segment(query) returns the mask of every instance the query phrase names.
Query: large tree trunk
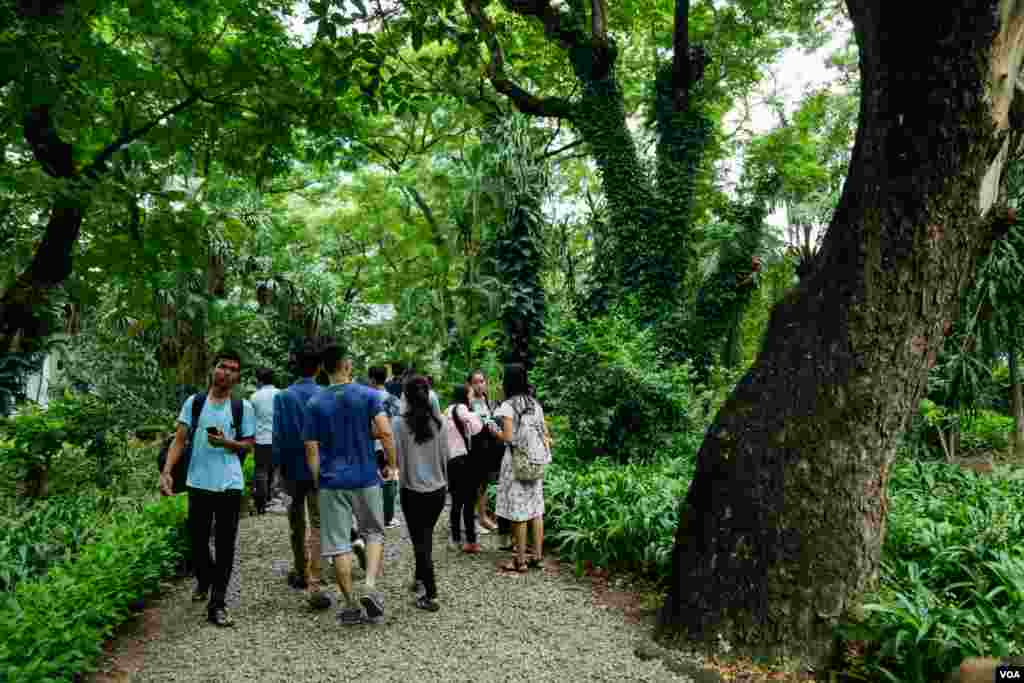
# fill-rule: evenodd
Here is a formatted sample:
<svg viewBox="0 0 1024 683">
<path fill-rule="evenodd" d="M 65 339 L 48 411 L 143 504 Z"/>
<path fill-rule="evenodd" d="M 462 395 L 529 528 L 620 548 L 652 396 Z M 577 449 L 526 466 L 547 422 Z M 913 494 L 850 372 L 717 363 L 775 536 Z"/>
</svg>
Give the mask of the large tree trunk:
<svg viewBox="0 0 1024 683">
<path fill-rule="evenodd" d="M 978 263 L 1007 224 L 1007 210 L 995 207 L 1006 152 L 1009 112 L 1024 46 L 1024 8 L 1014 1 L 952 2 L 913 7 L 881 0 L 847 0 L 859 47 L 863 94 L 858 131 L 847 182 L 813 272 L 773 310 L 764 345 L 756 361 L 716 417 L 699 452 L 695 477 L 680 510 L 671 587 L 661 614 L 662 625 L 700 639 L 721 635 L 731 643 L 764 652 L 806 654 L 819 661 L 830 650 L 832 625 L 876 583 L 885 525 L 888 473 L 896 442 L 926 385 L 927 373 L 942 342 L 944 322 L 955 318 L 958 301 Z"/>
<path fill-rule="evenodd" d="M 1020 377 L 1020 371 L 1017 358 L 1017 352 L 1015 348 L 1011 348 L 1009 352 L 1010 406 L 1014 420 L 1014 434 L 1012 442 L 1013 455 L 1016 459 L 1024 456 L 1024 399 L 1022 399 L 1022 393 Z"/>
</svg>

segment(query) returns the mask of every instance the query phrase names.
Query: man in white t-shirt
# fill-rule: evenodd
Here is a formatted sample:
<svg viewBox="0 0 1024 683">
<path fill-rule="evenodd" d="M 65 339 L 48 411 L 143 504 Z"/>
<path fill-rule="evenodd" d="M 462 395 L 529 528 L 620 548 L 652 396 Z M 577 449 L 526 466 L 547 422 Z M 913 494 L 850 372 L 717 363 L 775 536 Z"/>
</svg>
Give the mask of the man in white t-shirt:
<svg viewBox="0 0 1024 683">
<path fill-rule="evenodd" d="M 272 458 L 273 410 L 275 396 L 280 392 L 274 385 L 273 371 L 262 366 L 256 370 L 258 389 L 249 397 L 255 411 L 256 420 L 255 443 L 255 468 L 252 493 L 258 514 L 264 514 L 272 494 L 271 486 L 274 478 Z"/>
</svg>

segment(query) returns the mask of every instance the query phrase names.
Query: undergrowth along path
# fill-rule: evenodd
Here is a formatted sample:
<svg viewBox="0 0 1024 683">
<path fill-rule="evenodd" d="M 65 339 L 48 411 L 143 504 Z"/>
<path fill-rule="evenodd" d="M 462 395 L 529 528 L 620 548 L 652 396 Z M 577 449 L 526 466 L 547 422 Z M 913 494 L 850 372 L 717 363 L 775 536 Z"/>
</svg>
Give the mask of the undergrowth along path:
<svg viewBox="0 0 1024 683">
<path fill-rule="evenodd" d="M 595 601 L 589 580 L 577 580 L 568 569 L 549 558 L 544 569 L 522 575 L 500 571 L 496 564 L 509 556 L 496 550 L 496 535 L 483 536 L 484 553 L 471 557 L 450 546 L 446 539 L 447 507 L 435 529 L 435 561 L 441 610 L 434 614 L 415 609 L 409 587 L 413 574 L 413 552 L 404 526 L 387 531 L 384 575 L 377 582 L 385 597 L 386 621 L 380 625 L 340 626 L 336 619 L 337 593 L 331 593 L 335 606 L 325 612 L 310 611 L 301 593 L 288 587 L 285 578 L 290 565 L 287 516 L 277 514 L 242 518 L 236 576 L 240 598 L 228 602 L 237 626 L 221 630 L 204 622 L 204 606 L 191 603 L 192 580 L 176 582 L 138 618 L 134 634 L 127 628 L 111 645 L 111 655 L 93 681 L 325 681 L 329 680 L 418 681 L 687 681 L 686 677 L 668 670 L 660 660 L 643 660 L 633 655 L 638 643 L 650 639 L 651 626 Z M 325 580 L 334 573 L 329 565 L 324 568 Z M 357 587 L 364 574 L 356 568 Z"/>
</svg>

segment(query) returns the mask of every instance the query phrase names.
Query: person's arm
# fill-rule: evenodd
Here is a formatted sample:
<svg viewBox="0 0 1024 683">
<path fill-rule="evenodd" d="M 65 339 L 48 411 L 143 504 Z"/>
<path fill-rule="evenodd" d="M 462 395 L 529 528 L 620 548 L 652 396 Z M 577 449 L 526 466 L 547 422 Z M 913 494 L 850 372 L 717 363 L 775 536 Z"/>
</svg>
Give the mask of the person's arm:
<svg viewBox="0 0 1024 683">
<path fill-rule="evenodd" d="M 387 459 L 387 467 L 390 472 L 395 470 L 397 466 L 397 455 L 396 448 L 390 421 L 386 412 L 380 412 L 374 418 L 374 430 L 373 436 L 380 441 L 385 451 Z M 389 477 L 389 472 L 384 475 Z"/>
<path fill-rule="evenodd" d="M 510 416 L 501 416 L 501 430 L 494 433 L 498 439 L 506 443 L 511 443 L 513 439 L 513 418 Z"/>
<path fill-rule="evenodd" d="M 272 465 L 277 466 L 281 466 L 280 453 L 280 445 L 282 438 L 282 429 L 283 425 L 282 418 L 283 391 L 275 395 L 273 400 L 272 427 L 272 439 L 271 443 L 272 449 Z"/>
<path fill-rule="evenodd" d="M 219 434 L 208 434 L 208 440 L 211 446 L 224 448 L 235 453 L 237 456 L 241 456 L 255 444 L 255 440 L 254 436 L 242 438 L 235 440 L 224 437 Z"/>
<path fill-rule="evenodd" d="M 318 488 L 320 468 L 319 447 L 319 442 L 315 441 L 305 441 L 305 449 L 306 461 L 312 476 L 313 487 Z"/>
<path fill-rule="evenodd" d="M 164 467 L 160 474 L 159 485 L 162 494 L 168 496 L 173 494 L 173 480 L 171 476 L 171 472 L 180 459 L 184 449 L 188 436 L 189 427 L 182 423 L 178 423 L 174 440 L 169 448 Z"/>
</svg>

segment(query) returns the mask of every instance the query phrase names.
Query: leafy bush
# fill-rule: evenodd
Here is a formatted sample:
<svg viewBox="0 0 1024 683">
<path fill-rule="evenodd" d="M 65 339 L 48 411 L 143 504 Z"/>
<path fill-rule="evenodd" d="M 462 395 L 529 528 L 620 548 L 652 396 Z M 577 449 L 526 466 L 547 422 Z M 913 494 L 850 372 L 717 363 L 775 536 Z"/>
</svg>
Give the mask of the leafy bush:
<svg viewBox="0 0 1024 683">
<path fill-rule="evenodd" d="M 95 536 L 103 504 L 96 496 L 66 496 L 49 498 L 30 506 L 13 506 L 3 512 L 4 523 L 0 530 L 0 592 L 13 590 L 18 583 L 44 574 L 51 565 L 77 554 L 81 547 Z"/>
<path fill-rule="evenodd" d="M 545 475 L 545 517 L 546 539 L 558 547 L 562 557 L 576 563 L 578 571 L 586 560 L 603 567 L 614 566 L 645 571 L 667 579 L 671 570 L 671 554 L 677 523 L 677 508 L 689 485 L 694 469 L 694 457 L 660 457 L 655 462 L 618 464 L 605 457 L 586 463 L 560 462 L 557 458 Z"/>
<path fill-rule="evenodd" d="M 1005 656 L 1021 652 L 1024 642 L 1024 553 L 1019 545 L 1024 516 L 1018 504 L 1024 492 L 1024 481 L 994 477 L 982 477 L 945 464 L 899 461 L 892 468 L 891 495 L 880 588 L 873 603 L 863 606 L 867 616 L 860 622 L 846 624 L 839 629 L 844 638 L 871 643 L 862 666 L 876 679 L 914 683 L 939 679 L 968 656 Z"/>
<path fill-rule="evenodd" d="M 939 442 L 939 430 L 945 432 L 959 430 L 959 450 L 963 452 L 1004 452 L 1009 446 L 1014 427 L 1012 418 L 987 409 L 959 413 L 939 405 L 928 399 L 920 401 L 919 413 L 924 423 L 923 431 L 916 436 L 924 442 L 924 453 L 941 453 Z"/>
<path fill-rule="evenodd" d="M 604 454 L 623 461 L 633 458 L 652 460 L 658 453 L 676 447 L 672 444 L 682 436 L 699 430 L 702 408 L 694 397 L 688 364 L 664 368 L 659 364 L 657 347 L 652 330 L 642 330 L 623 312 L 613 311 L 605 316 L 584 322 L 565 317 L 549 317 L 544 352 L 530 376 L 546 411 L 566 418 L 572 426 L 576 450 L 580 457 L 587 459 Z"/>
<path fill-rule="evenodd" d="M 187 537 L 183 528 L 186 512 L 184 496 L 160 500 L 118 517 L 97 532 L 95 540 L 84 548 L 75 562 L 54 565 L 43 578 L 20 582 L 13 593 L 7 593 L 0 610 L 0 672 L 5 681 L 71 680 L 78 673 L 92 669 L 104 642 L 128 613 L 130 603 L 153 591 L 161 577 L 170 573 L 181 554 Z"/>
</svg>

